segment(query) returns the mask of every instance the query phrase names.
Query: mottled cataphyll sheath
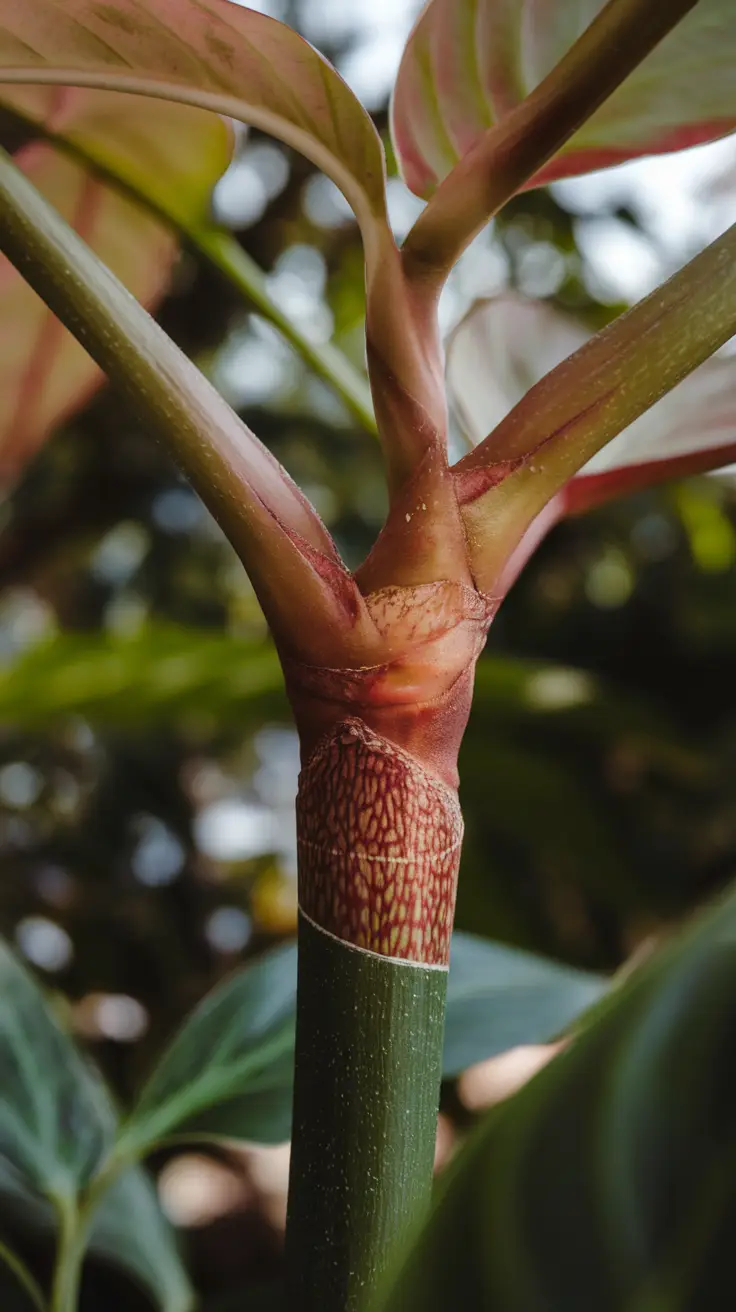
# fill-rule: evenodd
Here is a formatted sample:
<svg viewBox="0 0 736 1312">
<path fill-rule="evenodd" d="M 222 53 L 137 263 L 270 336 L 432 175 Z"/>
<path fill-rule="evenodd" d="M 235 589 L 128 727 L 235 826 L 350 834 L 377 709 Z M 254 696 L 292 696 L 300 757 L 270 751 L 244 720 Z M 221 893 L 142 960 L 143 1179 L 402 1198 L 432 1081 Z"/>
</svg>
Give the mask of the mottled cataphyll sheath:
<svg viewBox="0 0 736 1312">
<path fill-rule="evenodd" d="M 411 754 L 371 730 L 360 718 L 345 718 L 318 743 L 301 773 L 297 806 L 299 845 L 299 896 L 302 912 L 320 927 L 347 943 L 386 956 L 437 967 L 448 963 L 463 825 L 456 793 L 429 772 Z"/>
</svg>

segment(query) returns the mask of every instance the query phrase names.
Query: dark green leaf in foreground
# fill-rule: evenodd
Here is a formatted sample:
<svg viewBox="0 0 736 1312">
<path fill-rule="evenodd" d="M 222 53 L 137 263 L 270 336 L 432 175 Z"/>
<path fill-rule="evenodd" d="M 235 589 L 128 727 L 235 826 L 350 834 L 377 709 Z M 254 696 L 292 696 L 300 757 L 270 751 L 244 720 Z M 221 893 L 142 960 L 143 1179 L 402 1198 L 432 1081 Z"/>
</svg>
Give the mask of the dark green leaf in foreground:
<svg viewBox="0 0 736 1312">
<path fill-rule="evenodd" d="M 430 1221 L 409 1254 L 389 1296 L 379 1305 L 389 1312 L 470 1307 L 513 1312 L 717 1312 L 736 1305 L 736 1270 L 732 1255 L 736 1205 L 736 893 L 732 893 L 654 957 L 593 1012 L 580 1037 L 512 1099 L 491 1112 L 456 1163 Z"/>
</svg>

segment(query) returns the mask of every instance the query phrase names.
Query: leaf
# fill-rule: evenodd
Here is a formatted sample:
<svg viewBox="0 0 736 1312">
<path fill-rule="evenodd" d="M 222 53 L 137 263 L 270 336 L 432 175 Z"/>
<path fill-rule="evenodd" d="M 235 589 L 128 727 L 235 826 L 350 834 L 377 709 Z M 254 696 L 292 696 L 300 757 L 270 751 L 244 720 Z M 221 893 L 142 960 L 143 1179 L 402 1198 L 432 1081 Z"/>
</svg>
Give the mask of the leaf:
<svg viewBox="0 0 736 1312">
<path fill-rule="evenodd" d="M 212 190 L 230 162 L 233 142 L 232 131 L 221 116 L 184 104 L 93 88 L 47 85 L 2 85 L 0 106 L 42 133 L 49 142 L 89 166 L 92 171 L 160 213 L 174 225 L 187 233 L 210 223 Z"/>
<path fill-rule="evenodd" d="M 293 1057 L 296 981 L 296 948 L 290 944 L 266 955 L 234 975 L 208 995 L 187 1021 L 152 1073 L 121 1133 L 117 1147 L 123 1156 L 141 1153 L 172 1134 L 207 1133 L 201 1113 L 217 1107 L 219 1123 L 228 1125 L 227 1105 L 233 1101 L 238 1134 L 230 1137 L 259 1140 L 263 1132 L 272 1137 L 275 1123 L 269 1109 L 269 1098 L 289 1090 Z M 249 1097 L 251 1090 L 255 1097 L 251 1108 Z"/>
<path fill-rule="evenodd" d="M 453 941 L 447 1005 L 443 1067 L 445 1078 L 458 1074 L 479 1060 L 479 1052 L 490 1057 L 518 1045 L 541 1042 L 555 1036 L 583 1011 L 600 998 L 608 985 L 603 978 L 564 966 L 537 956 L 471 935 L 456 932 Z"/>
<path fill-rule="evenodd" d="M 95 1079 L 67 1035 L 56 1025 L 36 984 L 7 947 L 0 940 L 0 1158 L 22 1181 L 46 1198 L 59 1201 L 72 1200 L 87 1185 L 103 1161 L 112 1140 L 114 1123 L 101 1084 Z"/>
<path fill-rule="evenodd" d="M 136 205 L 132 196 L 141 192 L 166 218 L 186 228 L 205 221 L 212 189 L 227 163 L 230 140 L 226 125 L 215 116 L 186 106 L 157 103 L 106 91 L 39 86 L 5 88 L 0 104 L 41 130 L 49 141 L 37 141 L 21 150 L 16 159 L 26 174 L 143 305 L 153 307 L 166 290 L 178 247 L 174 232 L 154 214 Z M 0 421 L 0 481 L 11 481 L 58 423 L 78 408 L 103 380 L 103 374 L 66 329 L 62 327 L 8 261 L 0 261 L 0 387 L 5 401 Z M 97 167 L 129 189 L 130 195 L 102 180 Z M 53 141 L 81 154 L 79 158 L 54 148 Z"/>
<path fill-rule="evenodd" d="M 21 0 L 5 2 L 0 27 L 0 81 L 60 83 L 100 87 L 181 101 L 240 119 L 270 133 L 306 155 L 340 186 L 368 236 L 377 221 L 384 223 L 384 160 L 381 142 L 366 112 L 335 70 L 291 28 L 256 11 L 222 0 L 115 0 L 48 0 L 30 5 Z"/>
<path fill-rule="evenodd" d="M 736 355 L 726 355 L 706 361 L 592 457 L 566 487 L 558 512 L 585 510 L 591 504 L 663 480 L 718 468 L 736 459 Z M 447 367 L 448 389 L 453 410 L 465 435 L 474 444 L 481 441 L 548 372 L 591 338 L 580 322 L 546 304 L 506 295 L 476 304 L 453 333 L 448 344 Z"/>
<path fill-rule="evenodd" d="M 117 1150 L 123 1158 L 139 1155 L 166 1138 L 226 1138 L 278 1143 L 290 1137 L 296 983 L 296 946 L 287 944 L 236 973 L 207 996 L 184 1025 L 150 1077 L 120 1135 Z M 445 1076 L 452 1077 L 468 1066 L 509 1047 L 553 1036 L 601 994 L 606 986 L 602 979 L 461 933 L 453 937 L 445 1043 Z"/>
<path fill-rule="evenodd" d="M 0 939 L 0 1195 L 3 1211 L 34 1227 L 53 1228 L 56 1220 L 49 1203 L 73 1202 L 103 1164 L 115 1139 L 115 1114 L 103 1084 L 53 1018 L 38 985 Z M 176 1252 L 172 1234 L 160 1210 L 152 1184 L 144 1172 L 138 1167 L 127 1170 L 103 1197 L 94 1221 L 90 1249 L 114 1259 L 158 1295 L 166 1312 L 185 1312 L 190 1304 L 189 1284 Z"/>
<path fill-rule="evenodd" d="M 187 1312 L 191 1305 L 191 1291 L 185 1269 L 179 1256 L 173 1230 L 161 1211 L 154 1186 L 147 1172 L 137 1165 L 125 1169 L 100 1200 L 94 1213 L 88 1244 L 90 1253 L 111 1262 L 129 1274 L 140 1285 L 150 1291 L 165 1312 Z M 30 1229 L 52 1232 L 56 1226 L 56 1216 L 49 1204 L 29 1189 L 27 1183 L 0 1158 L 0 1213 L 11 1217 L 18 1223 Z"/>
<path fill-rule="evenodd" d="M 0 386 L 4 401 L 0 416 L 0 484 L 13 480 L 55 427 L 82 405 L 105 378 L 97 366 L 7 260 L 0 261 Z M 152 307 L 165 291 L 176 254 L 176 240 L 173 233 L 129 199 L 98 182 L 81 165 L 37 141 L 20 152 L 16 163 L 142 303 Z"/>
<path fill-rule="evenodd" d="M 713 1312 L 732 1304 L 736 1294 L 731 1238 L 736 1214 L 736 1070 L 731 1055 L 736 1010 L 736 895 L 732 892 L 635 972 L 592 1012 L 575 1042 L 509 1101 L 490 1113 L 458 1159 L 430 1220 L 411 1251 L 382 1307 L 387 1311 L 465 1305 L 515 1312 L 562 1307 L 568 1312 L 674 1309 Z"/>
<path fill-rule="evenodd" d="M 533 0 L 524 6 L 503 0 L 430 0 L 414 29 L 401 62 L 392 105 L 392 137 L 397 158 L 409 188 L 426 197 L 493 125 L 500 122 L 539 85 L 604 7 L 605 0 Z M 730 0 L 700 0 L 692 9 L 569 140 L 560 152 L 527 183 L 531 186 L 615 164 L 637 156 L 678 150 L 725 135 L 736 128 L 736 82 L 732 74 L 736 55 L 736 32 Z"/>
<path fill-rule="evenodd" d="M 124 1268 L 145 1288 L 151 1292 L 164 1312 L 190 1312 L 193 1301 L 193 1292 L 183 1263 L 179 1255 L 174 1232 L 162 1212 L 152 1180 L 141 1167 L 127 1168 L 103 1197 L 95 1213 L 89 1246 L 91 1252 Z"/>
<path fill-rule="evenodd" d="M 138 729 L 186 715 L 226 714 L 241 725 L 256 712 L 285 716 L 286 710 L 281 672 L 274 648 L 263 642 L 250 642 L 218 632 L 162 626 L 148 626 L 128 638 L 107 634 L 60 634 L 25 652 L 0 671 L 0 721 L 28 725 L 78 714 L 99 723 Z"/>
</svg>

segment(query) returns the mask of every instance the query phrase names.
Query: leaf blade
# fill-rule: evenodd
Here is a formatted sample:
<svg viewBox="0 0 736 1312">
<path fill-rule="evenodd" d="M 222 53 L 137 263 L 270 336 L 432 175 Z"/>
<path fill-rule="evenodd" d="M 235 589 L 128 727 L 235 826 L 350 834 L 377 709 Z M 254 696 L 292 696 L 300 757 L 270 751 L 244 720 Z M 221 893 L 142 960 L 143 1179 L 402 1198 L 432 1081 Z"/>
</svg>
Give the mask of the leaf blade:
<svg viewBox="0 0 736 1312">
<path fill-rule="evenodd" d="M 553 1037 L 602 996 L 608 985 L 604 979 L 510 947 L 458 931 L 454 933 L 448 990 L 443 1070 L 445 1078 L 461 1073 L 468 1066 L 519 1045 L 542 1042 Z"/>
<path fill-rule="evenodd" d="M 56 426 L 76 410 L 104 382 L 104 375 L 74 338 L 51 313 L 7 260 L 0 262 L 0 386 L 5 401 L 0 422 L 0 482 L 12 481 Z M 176 238 L 158 220 L 89 175 L 84 168 L 40 141 L 25 148 L 16 159 L 25 173 L 143 304 L 152 308 L 163 295 L 176 254 Z"/>
<path fill-rule="evenodd" d="M 581 5 L 537 2 L 523 9 L 504 0 L 431 0 L 418 20 L 403 56 L 392 105 L 392 130 L 396 154 L 409 187 L 419 195 L 428 196 L 457 163 L 495 123 L 500 123 L 540 84 L 604 7 L 606 0 L 589 0 Z M 736 95 L 732 75 L 736 38 L 727 0 L 701 0 L 574 135 L 550 163 L 527 182 L 530 186 L 608 166 L 639 155 L 678 150 L 725 135 L 736 128 Z"/>
<path fill-rule="evenodd" d="M 0 940 L 0 1198 L 3 1210 L 33 1227 L 53 1228 L 57 1205 L 73 1205 L 108 1160 L 115 1137 L 115 1112 L 102 1082 L 55 1020 L 40 989 L 4 941 Z M 93 1221 L 90 1243 L 92 1250 L 115 1260 L 162 1299 L 166 1312 L 187 1312 L 192 1295 L 169 1228 L 158 1206 L 152 1184 L 140 1167 L 129 1168 L 108 1190 Z"/>
<path fill-rule="evenodd" d="M 11 0 L 4 8 L 0 30 L 0 81 L 45 82 L 95 86 L 182 101 L 251 123 L 304 153 L 337 183 L 353 208 L 369 241 L 376 222 L 385 222 L 383 150 L 367 113 L 332 67 L 291 28 L 259 12 L 220 0 L 150 0 L 144 8 L 135 0 L 100 5 L 89 0 L 46 0 L 30 9 L 19 0 Z"/>
</svg>

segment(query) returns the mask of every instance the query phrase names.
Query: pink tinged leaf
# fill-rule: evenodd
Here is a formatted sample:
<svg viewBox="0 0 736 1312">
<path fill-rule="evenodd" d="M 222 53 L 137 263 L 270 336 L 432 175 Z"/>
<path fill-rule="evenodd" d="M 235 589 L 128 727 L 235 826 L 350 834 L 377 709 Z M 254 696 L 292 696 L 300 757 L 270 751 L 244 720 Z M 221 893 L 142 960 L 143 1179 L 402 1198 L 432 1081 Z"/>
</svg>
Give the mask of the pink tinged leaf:
<svg viewBox="0 0 736 1312">
<path fill-rule="evenodd" d="M 499 122 L 545 78 L 604 7 L 606 0 L 531 0 L 523 5 L 516 0 L 430 0 L 410 37 L 399 72 L 392 107 L 392 134 L 397 157 L 408 186 L 419 195 L 429 196 L 456 163 L 495 124 Z M 555 157 L 528 182 L 530 186 L 612 165 L 637 156 L 678 150 L 720 137 L 736 130 L 736 28 L 732 0 L 700 0 L 586 122 Z"/>
<path fill-rule="evenodd" d="M 54 428 L 82 404 L 105 378 L 95 364 L 8 261 L 0 258 L 0 393 L 4 397 L 0 418 L 0 483 L 12 481 Z M 173 233 L 127 198 L 96 181 L 82 166 L 45 144 L 36 141 L 18 154 L 18 164 L 84 239 L 91 245 L 144 305 L 154 305 L 165 290 L 177 249 Z"/>
<path fill-rule="evenodd" d="M 558 311 L 546 302 L 528 300 L 516 294 L 504 294 L 475 304 L 450 336 L 447 345 L 447 383 L 450 406 L 466 438 L 475 446 L 491 432 L 533 386 L 558 364 L 582 345 L 591 336 L 579 321 Z"/>
<path fill-rule="evenodd" d="M 102 172 L 109 182 L 120 185 L 188 233 L 210 221 L 212 190 L 228 165 L 232 156 L 233 134 L 230 125 L 219 116 L 188 105 L 130 95 L 112 91 L 53 85 L 0 85 L 0 105 L 40 130 L 45 138 L 78 155 Z"/>
<path fill-rule="evenodd" d="M 231 151 L 231 131 L 219 117 L 188 106 L 145 100 L 114 92 L 47 86 L 3 87 L 0 104 L 42 131 L 44 139 L 25 148 L 18 160 L 25 172 L 141 303 L 152 309 L 165 292 L 178 249 L 175 234 L 155 214 L 136 205 L 131 197 L 142 192 L 150 205 L 189 230 L 205 221 L 213 186 L 225 168 Z M 13 479 L 55 426 L 79 408 L 103 380 L 102 373 L 72 336 L 58 323 L 9 263 L 0 263 L 0 376 L 5 404 L 0 422 L 0 481 Z M 119 181 L 124 191 L 108 184 L 107 178 Z M 84 167 L 91 160 L 101 175 Z"/>
<path fill-rule="evenodd" d="M 377 230 L 385 231 L 384 156 L 380 139 L 367 113 L 334 69 L 292 29 L 260 13 L 223 0 L 36 0 L 4 0 L 0 22 L 0 81 L 61 83 L 102 87 L 188 103 L 248 122 L 275 136 L 305 154 L 339 185 L 359 219 L 367 246 L 373 249 Z"/>
</svg>

